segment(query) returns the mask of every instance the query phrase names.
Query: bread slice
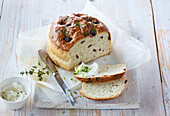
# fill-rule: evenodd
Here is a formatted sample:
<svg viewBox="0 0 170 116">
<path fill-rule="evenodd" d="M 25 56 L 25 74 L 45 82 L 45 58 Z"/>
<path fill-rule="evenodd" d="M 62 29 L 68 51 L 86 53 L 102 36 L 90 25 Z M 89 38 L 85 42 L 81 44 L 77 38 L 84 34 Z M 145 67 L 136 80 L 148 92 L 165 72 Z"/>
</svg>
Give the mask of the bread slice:
<svg viewBox="0 0 170 116">
<path fill-rule="evenodd" d="M 119 96 L 120 96 L 120 95 L 124 89 L 126 84 L 128 80 L 129 79 L 122 77 L 124 78 L 117 79 L 119 80 L 114 80 L 106 82 L 100 83 L 82 83 L 82 89 L 80 90 L 80 94 L 85 97 L 89 99 L 96 100 L 106 100 L 115 98 Z"/>
<path fill-rule="evenodd" d="M 97 83 L 109 81 L 117 79 L 120 79 L 125 74 L 126 70 L 127 70 L 126 65 L 124 62 L 123 64 L 109 65 L 99 65 L 99 71 L 98 71 L 99 73 L 93 76 L 91 76 L 83 77 L 78 75 L 74 75 L 77 79 L 83 82 L 90 83 Z"/>
</svg>

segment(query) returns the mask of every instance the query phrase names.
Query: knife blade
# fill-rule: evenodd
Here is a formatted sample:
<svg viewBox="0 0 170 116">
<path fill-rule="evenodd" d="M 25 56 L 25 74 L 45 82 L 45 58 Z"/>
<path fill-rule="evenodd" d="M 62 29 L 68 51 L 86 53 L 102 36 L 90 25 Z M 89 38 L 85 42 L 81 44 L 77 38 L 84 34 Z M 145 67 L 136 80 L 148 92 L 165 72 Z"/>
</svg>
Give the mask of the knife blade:
<svg viewBox="0 0 170 116">
<path fill-rule="evenodd" d="M 53 74 L 56 80 L 66 95 L 68 100 L 72 105 L 73 107 L 75 104 L 75 103 L 70 91 L 69 90 L 68 88 L 60 76 L 55 66 L 55 65 L 47 53 L 47 52 L 41 49 L 41 50 L 38 51 L 40 57 L 47 66 L 49 69 Z"/>
</svg>

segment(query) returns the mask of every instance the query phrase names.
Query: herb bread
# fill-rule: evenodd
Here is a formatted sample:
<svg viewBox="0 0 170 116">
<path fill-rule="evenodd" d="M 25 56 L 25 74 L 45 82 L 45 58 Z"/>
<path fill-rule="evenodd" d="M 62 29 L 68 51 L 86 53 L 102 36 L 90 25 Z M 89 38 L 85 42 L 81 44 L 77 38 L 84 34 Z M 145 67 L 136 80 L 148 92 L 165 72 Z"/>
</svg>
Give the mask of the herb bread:
<svg viewBox="0 0 170 116">
<path fill-rule="evenodd" d="M 63 68 L 67 70 L 70 70 L 82 62 L 86 63 L 101 56 L 107 55 L 110 54 L 111 50 L 111 37 L 108 29 L 105 24 L 102 23 L 102 22 L 95 18 L 87 15 L 88 14 L 70 14 L 72 15 L 60 16 L 58 20 L 54 21 L 51 26 L 47 42 L 47 51 L 50 57 L 56 65 L 58 65 Z"/>
<path fill-rule="evenodd" d="M 124 78 L 122 78 L 115 80 L 99 83 L 82 83 L 82 89 L 80 90 L 80 94 L 85 97 L 89 99 L 96 100 L 106 100 L 115 98 L 119 96 L 120 96 L 120 95 L 124 89 L 126 84 L 128 80 L 129 79 L 122 77 Z"/>
<path fill-rule="evenodd" d="M 99 65 L 98 72 L 97 74 L 89 76 L 83 76 L 79 74 L 81 71 L 81 74 L 83 70 L 83 73 L 88 73 L 91 68 L 89 68 L 86 66 L 83 68 L 85 69 L 79 70 L 78 71 L 74 73 L 74 77 L 75 77 L 79 80 L 83 82 L 90 83 L 96 83 L 108 81 L 112 80 L 119 79 L 125 74 L 126 70 L 127 70 L 126 65 L 124 62 L 123 64 L 109 65 Z"/>
</svg>

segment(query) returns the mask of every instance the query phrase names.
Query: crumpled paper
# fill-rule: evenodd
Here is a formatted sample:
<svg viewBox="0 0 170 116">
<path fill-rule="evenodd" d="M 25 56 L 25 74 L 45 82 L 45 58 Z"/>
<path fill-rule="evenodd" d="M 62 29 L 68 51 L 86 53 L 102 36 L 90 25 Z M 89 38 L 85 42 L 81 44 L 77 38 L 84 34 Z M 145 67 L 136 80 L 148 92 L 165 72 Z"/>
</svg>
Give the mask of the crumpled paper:
<svg viewBox="0 0 170 116">
<path fill-rule="evenodd" d="M 128 33 L 114 25 L 113 21 L 109 20 L 106 16 L 95 7 L 88 2 L 87 2 L 82 12 L 88 14 L 97 18 L 107 25 L 111 33 L 112 41 L 112 49 L 111 54 L 107 56 L 101 57 L 91 62 L 95 62 L 101 65 L 114 64 L 121 63 L 125 63 L 127 64 L 127 68 L 128 70 L 133 69 L 138 67 L 149 60 L 151 57 L 151 55 L 148 47 L 138 40 L 132 37 Z M 28 69 L 32 66 L 36 64 L 40 58 L 39 59 L 38 50 L 41 49 L 46 49 L 46 43 L 50 25 L 48 25 L 31 31 L 20 33 L 18 38 L 16 41 L 16 51 L 17 55 L 21 62 L 21 67 L 23 67 L 23 69 Z M 43 99 L 49 99 L 55 105 L 59 104 L 68 100 L 66 96 L 59 85 L 54 80 L 53 76 L 51 74 L 46 80 L 45 82 L 41 82 L 35 79 L 35 80 L 41 89 L 44 93 L 43 94 L 39 94 L 37 95 Z M 65 83 L 68 87 L 70 89 L 74 88 L 80 85 L 80 81 L 76 80 L 73 75 L 73 71 L 67 71 L 61 68 L 58 68 L 58 71 L 61 77 L 66 79 L 63 79 Z M 131 27 L 130 26 L 126 28 L 131 31 Z M 78 95 L 74 95 L 73 97 L 77 97 Z M 42 96 L 45 95 L 47 96 Z"/>
</svg>

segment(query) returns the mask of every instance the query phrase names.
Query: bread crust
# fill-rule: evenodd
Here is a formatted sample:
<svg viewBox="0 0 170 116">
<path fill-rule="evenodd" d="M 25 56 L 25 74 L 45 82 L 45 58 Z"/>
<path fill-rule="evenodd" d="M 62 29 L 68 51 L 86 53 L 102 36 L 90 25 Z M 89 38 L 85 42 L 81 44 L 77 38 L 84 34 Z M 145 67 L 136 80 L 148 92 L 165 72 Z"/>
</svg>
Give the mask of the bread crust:
<svg viewBox="0 0 170 116">
<path fill-rule="evenodd" d="M 80 94 L 84 97 L 86 97 L 86 98 L 98 101 L 106 100 L 113 99 L 120 96 L 125 87 L 126 84 L 128 80 L 127 78 L 121 77 L 126 80 L 124 81 L 125 85 L 124 83 L 123 87 L 121 91 L 118 95 L 109 97 L 97 98 L 90 97 L 86 95 L 81 91 L 83 90 L 80 90 Z"/>
<path fill-rule="evenodd" d="M 74 14 L 64 16 L 60 16 L 59 19 L 59 20 L 54 21 L 51 26 L 49 34 L 49 38 L 56 47 L 58 49 L 60 49 L 64 51 L 69 51 L 74 45 L 78 41 L 86 37 L 91 37 L 94 36 L 90 34 L 90 33 L 92 29 L 96 31 L 96 34 L 98 34 L 102 32 L 107 32 L 110 36 L 109 30 L 106 25 L 97 19 L 93 17 L 89 16 L 86 14 L 76 14 L 72 13 Z M 73 38 L 69 41 L 65 41 L 64 38 L 66 37 L 70 37 Z M 111 37 L 110 38 L 111 40 Z"/>
<path fill-rule="evenodd" d="M 111 36 L 108 29 L 105 24 L 104 24 L 99 20 L 86 14 L 81 14 L 77 13 L 79 14 L 73 14 L 64 16 L 60 16 L 58 20 L 54 21 L 51 26 L 50 29 L 47 42 L 47 52 L 54 63 L 62 68 L 67 70 L 71 70 L 74 68 L 72 59 L 70 55 L 70 51 L 73 46 L 78 42 L 84 40 L 88 37 L 92 37 L 95 35 L 91 34 L 91 30 L 95 30 L 96 31 L 96 35 L 104 32 L 109 34 L 108 40 L 112 41 L 111 40 Z M 110 43 L 110 50 L 108 54 L 104 54 L 103 56 L 108 55 L 111 53 L 111 41 Z M 89 61 L 96 59 L 96 58 L 92 59 Z M 71 40 L 68 39 L 70 36 Z M 86 34 L 84 33 L 88 32 L 88 34 Z M 67 42 L 66 40 L 65 38 L 67 38 Z"/>
</svg>

